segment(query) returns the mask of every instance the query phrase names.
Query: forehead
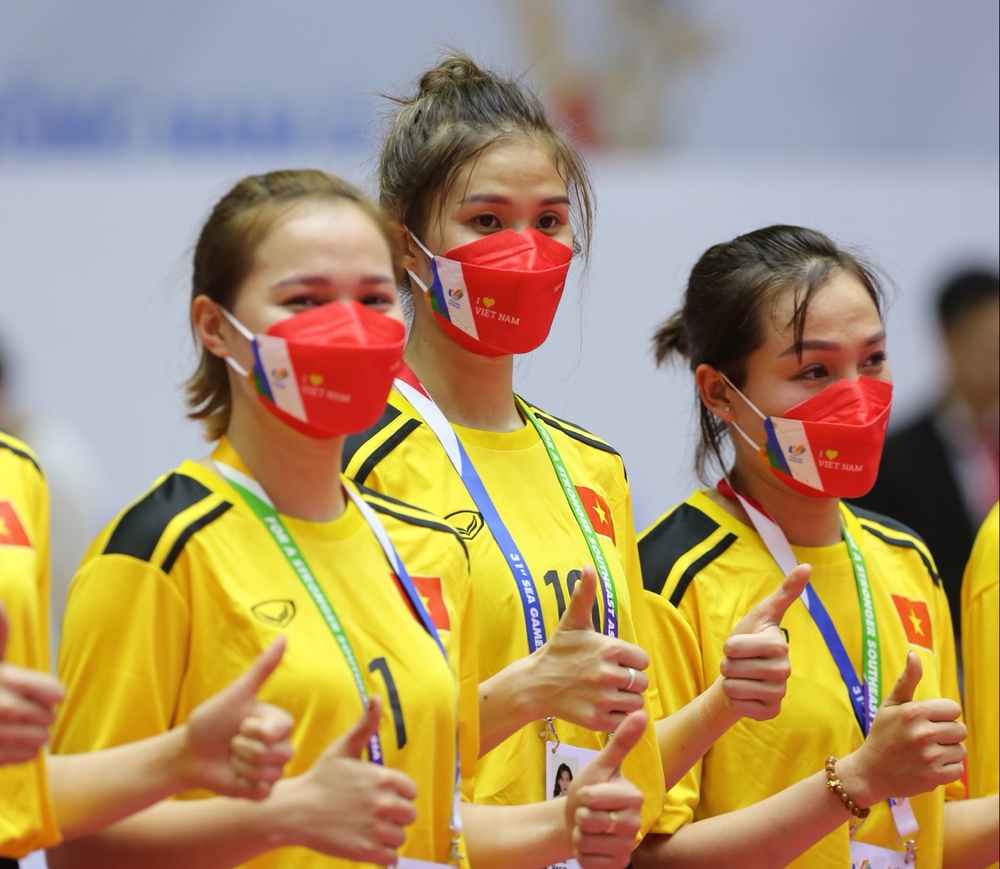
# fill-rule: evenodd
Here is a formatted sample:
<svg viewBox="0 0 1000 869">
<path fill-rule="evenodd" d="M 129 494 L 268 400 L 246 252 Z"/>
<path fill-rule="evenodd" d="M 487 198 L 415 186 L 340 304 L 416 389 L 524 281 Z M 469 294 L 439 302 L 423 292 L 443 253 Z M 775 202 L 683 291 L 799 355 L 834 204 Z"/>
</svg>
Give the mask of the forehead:
<svg viewBox="0 0 1000 869">
<path fill-rule="evenodd" d="M 255 262 L 257 267 L 282 267 L 326 261 L 347 265 L 355 261 L 359 264 L 386 261 L 391 267 L 391 253 L 388 243 L 374 219 L 355 203 L 348 200 L 313 200 L 295 205 L 277 219 L 256 249 Z"/>
<path fill-rule="evenodd" d="M 874 332 L 881 328 L 881 320 L 877 305 L 867 289 L 858 277 L 840 268 L 835 268 L 814 293 L 809 303 L 803 329 L 803 340 L 814 338 L 833 340 L 850 337 L 856 330 L 867 329 Z M 770 336 L 769 340 L 788 342 L 793 340 L 796 292 L 787 288 L 773 299 Z"/>
<path fill-rule="evenodd" d="M 503 139 L 491 145 L 458 172 L 445 197 L 450 203 L 474 193 L 487 192 L 510 196 L 549 196 L 566 195 L 567 184 L 557 165 L 552 145 L 540 138 L 521 136 L 509 139 Z"/>
</svg>

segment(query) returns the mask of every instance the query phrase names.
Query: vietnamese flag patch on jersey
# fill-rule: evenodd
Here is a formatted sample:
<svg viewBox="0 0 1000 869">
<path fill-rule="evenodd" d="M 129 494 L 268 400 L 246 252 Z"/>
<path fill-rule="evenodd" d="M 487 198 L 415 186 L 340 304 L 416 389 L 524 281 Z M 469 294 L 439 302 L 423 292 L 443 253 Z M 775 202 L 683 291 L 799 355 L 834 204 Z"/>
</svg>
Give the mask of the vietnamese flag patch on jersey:
<svg viewBox="0 0 1000 869">
<path fill-rule="evenodd" d="M 31 547 L 31 543 L 11 500 L 0 500 L 0 546 L 16 546 Z"/>
<path fill-rule="evenodd" d="M 616 541 L 612 515 L 605 498 L 589 487 L 575 486 L 578 494 L 596 533 L 607 537 L 616 545 Z"/>
<path fill-rule="evenodd" d="M 900 617 L 909 642 L 933 651 L 932 625 L 927 603 L 923 601 L 916 601 L 897 595 L 893 594 L 892 598 Z"/>
<path fill-rule="evenodd" d="M 412 576 L 411 578 L 436 628 L 440 631 L 450 631 L 450 618 L 445 604 L 441 587 L 441 578 L 436 576 Z"/>
</svg>

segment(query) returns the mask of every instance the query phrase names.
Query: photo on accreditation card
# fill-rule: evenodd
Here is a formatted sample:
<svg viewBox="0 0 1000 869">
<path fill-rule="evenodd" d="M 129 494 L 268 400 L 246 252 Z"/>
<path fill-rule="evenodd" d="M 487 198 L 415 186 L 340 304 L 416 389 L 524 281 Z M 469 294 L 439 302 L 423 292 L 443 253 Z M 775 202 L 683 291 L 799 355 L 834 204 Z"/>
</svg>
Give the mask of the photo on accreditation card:
<svg viewBox="0 0 1000 869">
<path fill-rule="evenodd" d="M 546 751 L 546 800 L 557 799 L 565 796 L 573 780 L 584 767 L 596 756 L 597 752 L 589 749 L 578 748 L 570 745 L 560 744 L 553 753 L 550 746 Z M 570 859 L 550 865 L 549 869 L 580 869 L 577 860 Z"/>
</svg>

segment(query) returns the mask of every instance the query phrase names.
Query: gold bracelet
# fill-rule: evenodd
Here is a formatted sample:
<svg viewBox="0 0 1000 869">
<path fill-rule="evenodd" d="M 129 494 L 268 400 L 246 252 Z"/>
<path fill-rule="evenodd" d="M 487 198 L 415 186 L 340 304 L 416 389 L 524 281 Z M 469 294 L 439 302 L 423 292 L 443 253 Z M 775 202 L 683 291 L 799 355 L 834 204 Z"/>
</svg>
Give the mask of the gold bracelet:
<svg viewBox="0 0 1000 869">
<path fill-rule="evenodd" d="M 870 808 L 863 808 L 857 805 L 849 796 L 845 790 L 842 783 L 835 773 L 835 765 L 837 761 L 837 757 L 831 756 L 826 759 L 825 769 L 827 777 L 826 787 L 839 797 L 847 809 L 856 817 L 861 820 L 867 818 L 870 813 Z"/>
</svg>

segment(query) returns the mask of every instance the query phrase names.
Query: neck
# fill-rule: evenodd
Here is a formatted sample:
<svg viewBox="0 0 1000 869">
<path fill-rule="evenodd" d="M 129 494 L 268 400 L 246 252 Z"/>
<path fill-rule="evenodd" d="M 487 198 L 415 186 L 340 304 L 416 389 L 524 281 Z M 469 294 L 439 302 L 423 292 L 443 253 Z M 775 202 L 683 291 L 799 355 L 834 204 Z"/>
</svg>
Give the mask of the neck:
<svg viewBox="0 0 1000 869">
<path fill-rule="evenodd" d="M 344 437 L 318 441 L 299 434 L 274 417 L 264 407 L 249 409 L 244 401 L 236 401 L 227 434 L 230 442 L 253 476 L 269 496 L 278 512 L 295 518 L 316 522 L 332 521 L 342 515 L 345 509 L 345 494 L 340 483 L 340 475 Z"/>
<path fill-rule="evenodd" d="M 415 299 L 414 318 L 404 358 L 449 421 L 464 427 L 488 431 L 505 432 L 519 430 L 524 424 L 517 409 L 513 394 L 513 356 L 488 357 L 473 353 L 459 346 L 435 323 L 430 310 L 421 310 L 422 300 Z"/>
<path fill-rule="evenodd" d="M 735 491 L 755 501 L 767 511 L 781 529 L 791 544 L 812 547 L 838 544 L 842 535 L 840 523 L 839 498 L 814 498 L 802 495 L 786 487 L 778 479 L 766 479 L 754 469 L 749 471 L 742 467 L 738 458 L 732 474 L 732 483 Z M 751 524 L 739 502 L 730 502 L 730 506 L 736 506 L 740 520 Z M 765 467 L 764 472 L 773 477 Z M 761 459 L 754 457 L 759 464 Z"/>
</svg>

